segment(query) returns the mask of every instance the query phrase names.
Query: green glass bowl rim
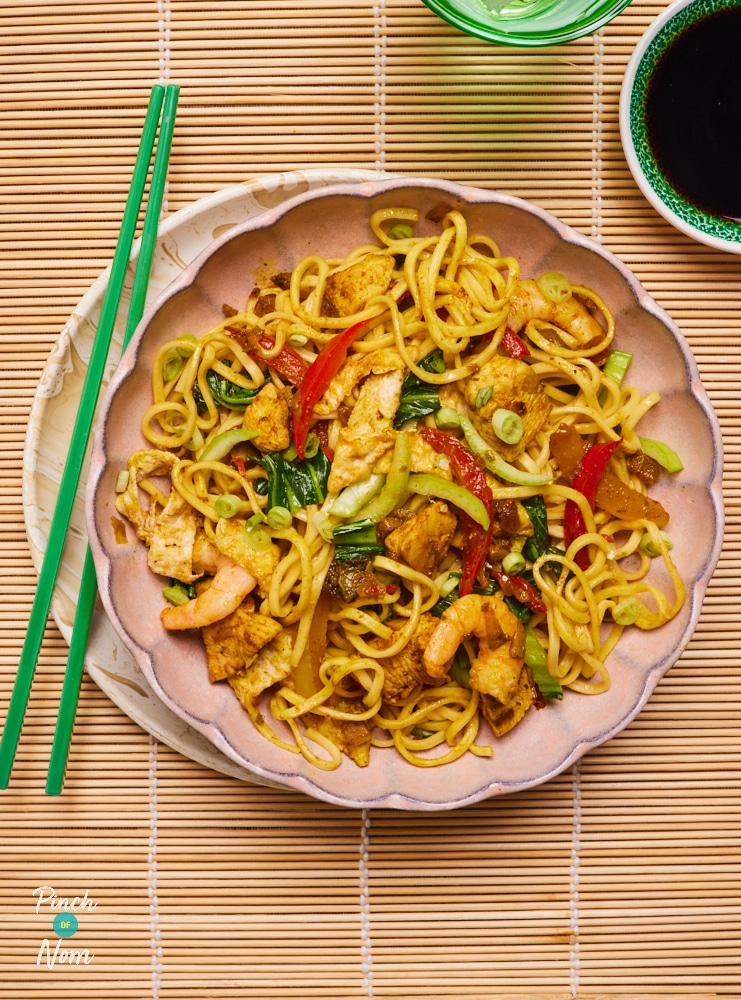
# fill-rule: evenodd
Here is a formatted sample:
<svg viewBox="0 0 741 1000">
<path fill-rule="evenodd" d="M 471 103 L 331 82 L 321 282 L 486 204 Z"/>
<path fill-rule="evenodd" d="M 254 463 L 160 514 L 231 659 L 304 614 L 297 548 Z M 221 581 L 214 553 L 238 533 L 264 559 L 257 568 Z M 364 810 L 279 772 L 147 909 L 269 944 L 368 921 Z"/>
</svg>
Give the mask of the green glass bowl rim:
<svg viewBox="0 0 741 1000">
<path fill-rule="evenodd" d="M 633 150 L 641 170 L 653 192 L 672 213 L 689 227 L 712 238 L 719 238 L 735 244 L 741 244 L 741 226 L 706 212 L 689 202 L 677 191 L 660 167 L 651 151 L 646 124 L 646 101 L 650 76 L 659 59 L 680 33 L 706 16 L 721 10 L 741 8 L 741 0 L 694 0 L 679 10 L 659 29 L 646 48 L 636 67 L 630 99 L 630 133 Z"/>
<path fill-rule="evenodd" d="M 520 47 L 531 47 L 561 44 L 580 38 L 602 27 L 619 14 L 630 4 L 631 0 L 605 0 L 596 12 L 592 12 L 588 18 L 578 21 L 568 28 L 528 33 L 500 33 L 494 28 L 474 20 L 456 10 L 448 0 L 421 0 L 425 5 L 446 22 L 468 34 L 473 35 L 485 41 Z"/>
</svg>

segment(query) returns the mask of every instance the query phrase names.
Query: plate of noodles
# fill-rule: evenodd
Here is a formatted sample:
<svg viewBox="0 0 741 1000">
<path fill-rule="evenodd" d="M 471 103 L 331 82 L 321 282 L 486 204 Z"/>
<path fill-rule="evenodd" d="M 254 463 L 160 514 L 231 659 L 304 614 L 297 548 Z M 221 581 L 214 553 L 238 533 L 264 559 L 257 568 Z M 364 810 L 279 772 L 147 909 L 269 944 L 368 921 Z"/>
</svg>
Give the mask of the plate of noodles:
<svg viewBox="0 0 741 1000">
<path fill-rule="evenodd" d="M 677 328 L 617 258 L 538 208 L 512 197 L 431 179 L 386 178 L 304 192 L 233 228 L 210 244 L 149 308 L 107 388 L 95 434 L 87 497 L 88 531 L 105 611 L 154 692 L 170 711 L 248 773 L 340 805 L 427 809 L 451 808 L 542 783 L 627 726 L 689 641 L 721 546 L 721 435 L 691 352 Z"/>
</svg>

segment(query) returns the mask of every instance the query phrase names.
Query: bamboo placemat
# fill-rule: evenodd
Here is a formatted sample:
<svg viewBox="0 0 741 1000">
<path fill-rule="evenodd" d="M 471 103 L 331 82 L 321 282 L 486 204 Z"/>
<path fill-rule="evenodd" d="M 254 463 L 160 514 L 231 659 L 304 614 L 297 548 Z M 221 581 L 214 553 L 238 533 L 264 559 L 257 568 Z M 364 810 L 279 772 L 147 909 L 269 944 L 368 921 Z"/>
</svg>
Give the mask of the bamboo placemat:
<svg viewBox="0 0 741 1000">
<path fill-rule="evenodd" d="M 664 5 L 635 0 L 612 24 L 589 38 L 551 49 L 524 51 L 488 46 L 447 27 L 416 0 L 264 0 L 212 4 L 189 0 L 27 3 L 5 0 L 0 9 L 0 166 L 2 237 L 0 328 L 2 475 L 0 493 L 0 718 L 5 713 L 36 581 L 26 541 L 20 488 L 24 437 L 34 391 L 47 356 L 72 309 L 111 258 L 149 87 L 158 80 L 182 85 L 166 205 L 170 213 L 227 184 L 284 169 L 339 165 L 453 179 L 530 198 L 619 255 L 685 332 L 722 425 L 726 455 L 726 539 L 695 636 L 639 717 L 618 737 L 545 786 L 448 814 L 347 811 L 218 774 L 179 755 L 133 724 L 86 676 L 64 796 L 51 800 L 42 792 L 67 644 L 49 624 L 11 787 L 0 795 L 0 998 L 197 998 L 258 997 L 553 998 L 741 996 L 740 614 L 741 496 L 739 377 L 741 373 L 741 259 L 693 243 L 663 223 L 638 192 L 623 157 L 616 114 L 623 70 L 639 36 Z M 84 965 L 38 962 L 44 938 L 54 951 L 53 908 L 33 892 L 43 885 L 80 904 L 78 933 L 62 945 L 93 957 Z"/>
</svg>

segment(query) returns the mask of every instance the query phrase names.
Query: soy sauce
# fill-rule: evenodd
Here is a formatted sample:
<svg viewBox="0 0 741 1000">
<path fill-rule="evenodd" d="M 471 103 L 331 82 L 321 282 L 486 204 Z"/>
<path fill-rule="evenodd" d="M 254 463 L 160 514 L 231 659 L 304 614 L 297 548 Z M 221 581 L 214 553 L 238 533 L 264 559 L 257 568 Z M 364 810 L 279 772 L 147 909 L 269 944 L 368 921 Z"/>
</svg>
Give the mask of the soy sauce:
<svg viewBox="0 0 741 1000">
<path fill-rule="evenodd" d="M 660 58 L 647 90 L 646 121 L 649 141 L 657 161 L 670 182 L 684 198 L 706 212 L 720 217 L 741 219 L 741 8 L 727 8 L 712 13 L 701 19 L 675 39 Z"/>
</svg>

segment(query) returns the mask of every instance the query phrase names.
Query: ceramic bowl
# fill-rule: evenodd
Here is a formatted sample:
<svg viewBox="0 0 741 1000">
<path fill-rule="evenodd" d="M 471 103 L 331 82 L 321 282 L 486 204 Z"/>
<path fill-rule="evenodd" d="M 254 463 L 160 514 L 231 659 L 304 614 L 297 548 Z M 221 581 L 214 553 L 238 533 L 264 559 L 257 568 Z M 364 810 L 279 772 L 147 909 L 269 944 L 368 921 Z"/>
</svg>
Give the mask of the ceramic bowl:
<svg viewBox="0 0 741 1000">
<path fill-rule="evenodd" d="M 423 0 L 427 7 L 448 23 L 468 34 L 490 42 L 513 46 L 538 47 L 565 43 L 596 31 L 615 17 L 627 6 L 630 0 L 516 0 Z"/>
<path fill-rule="evenodd" d="M 342 806 L 430 810 L 447 809 L 534 786 L 563 771 L 587 751 L 619 732 L 640 710 L 657 683 L 685 648 L 697 621 L 704 592 L 719 555 L 723 520 L 720 484 L 722 467 L 720 432 L 690 350 L 679 330 L 618 259 L 541 209 L 512 197 L 435 180 L 396 178 L 307 192 L 283 203 L 218 238 L 164 292 L 144 316 L 106 391 L 94 437 L 86 505 L 88 532 L 105 610 L 152 688 L 168 708 L 230 758 L 256 776 Z M 657 485 L 654 493 L 670 511 L 675 560 L 687 586 L 687 600 L 678 617 L 653 633 L 625 634 L 610 660 L 613 685 L 608 694 L 592 698 L 566 692 L 563 702 L 529 714 L 513 731 L 495 742 L 493 759 L 469 755 L 441 768 L 418 769 L 390 751 L 376 751 L 364 770 L 345 759 L 336 771 L 321 771 L 261 738 L 227 685 L 209 683 L 200 635 L 167 633 L 160 624 L 163 582 L 148 571 L 146 549 L 130 532 L 127 544 L 117 544 L 112 529 L 116 476 L 133 452 L 147 445 L 140 432 L 140 417 L 149 403 L 151 361 L 160 344 L 183 331 L 204 332 L 221 319 L 223 302 L 242 302 L 252 286 L 253 276 L 266 267 L 288 269 L 310 251 L 338 257 L 369 239 L 368 219 L 372 211 L 392 205 L 414 206 L 424 215 L 442 203 L 460 207 L 473 231 L 494 235 L 504 253 L 518 256 L 524 276 L 557 269 L 600 292 L 616 317 L 618 346 L 635 352 L 630 381 L 644 392 L 657 388 L 663 399 L 640 424 L 646 435 L 673 441 L 680 426 L 684 472 Z"/>
<path fill-rule="evenodd" d="M 626 158 L 634 178 L 645 197 L 662 216 L 680 231 L 695 240 L 719 250 L 741 254 L 741 222 L 706 211 L 687 197 L 668 176 L 658 159 L 650 136 L 647 109 L 649 91 L 657 66 L 670 47 L 694 28 L 702 20 L 719 12 L 741 7 L 741 0 L 675 0 L 655 19 L 641 38 L 631 56 L 622 84 L 619 111 L 620 132 Z M 707 148 L 702 152 L 707 158 L 707 171 L 714 170 L 712 150 Z M 724 57 L 734 62 L 738 59 L 738 52 L 733 52 Z M 694 71 L 691 65 L 686 71 L 691 75 Z"/>
</svg>

